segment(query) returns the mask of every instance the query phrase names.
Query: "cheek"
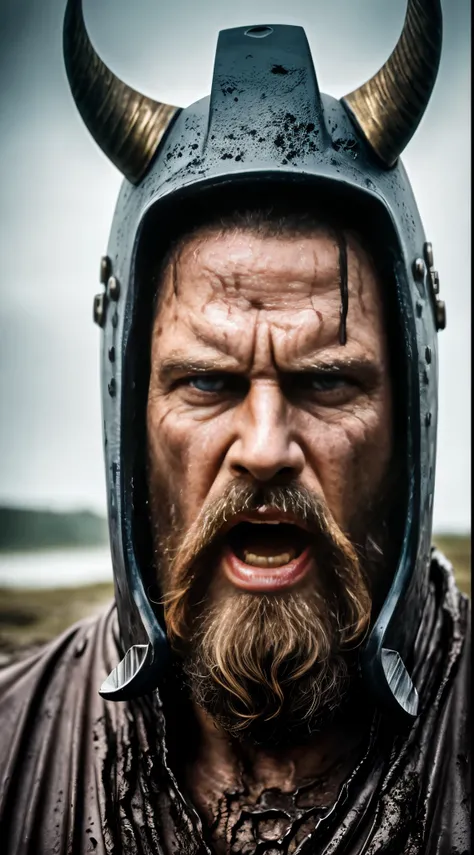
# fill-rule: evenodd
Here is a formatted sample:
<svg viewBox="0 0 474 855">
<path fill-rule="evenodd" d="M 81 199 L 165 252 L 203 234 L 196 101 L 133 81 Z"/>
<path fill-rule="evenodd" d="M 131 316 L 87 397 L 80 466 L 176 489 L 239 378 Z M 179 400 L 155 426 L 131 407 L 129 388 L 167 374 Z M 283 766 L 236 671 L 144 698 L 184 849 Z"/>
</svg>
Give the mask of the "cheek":
<svg viewBox="0 0 474 855">
<path fill-rule="evenodd" d="M 312 427 L 312 436 L 308 443 L 308 463 L 314 471 L 328 505 L 336 520 L 343 527 L 347 526 L 356 508 L 365 504 L 374 495 L 381 484 L 388 468 L 392 447 L 390 411 L 385 411 L 380 400 L 375 406 L 317 421 Z"/>
<path fill-rule="evenodd" d="M 229 414 L 222 414 L 216 418 L 202 420 L 190 417 L 182 408 L 174 406 L 163 399 L 148 404 L 147 421 L 148 444 L 152 483 L 164 485 L 166 492 L 166 499 L 174 502 L 184 523 L 189 524 L 200 510 L 218 473 L 230 427 Z"/>
<path fill-rule="evenodd" d="M 148 449 L 152 480 L 156 483 L 164 484 L 169 492 L 175 484 L 177 489 L 172 493 L 178 495 L 182 482 L 183 474 L 188 468 L 189 449 L 186 434 L 179 422 L 174 416 L 167 404 L 162 398 L 148 403 L 147 414 L 147 435 Z"/>
</svg>

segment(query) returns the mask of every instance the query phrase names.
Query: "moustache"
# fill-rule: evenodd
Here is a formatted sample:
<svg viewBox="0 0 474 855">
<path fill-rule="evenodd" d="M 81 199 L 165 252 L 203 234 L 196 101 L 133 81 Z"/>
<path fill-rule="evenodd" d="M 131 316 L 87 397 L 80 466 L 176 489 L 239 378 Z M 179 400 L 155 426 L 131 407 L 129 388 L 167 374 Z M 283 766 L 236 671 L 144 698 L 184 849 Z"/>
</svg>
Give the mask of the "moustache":
<svg viewBox="0 0 474 855">
<path fill-rule="evenodd" d="M 366 630 L 370 616 L 371 602 L 368 581 L 364 573 L 355 547 L 336 522 L 324 500 L 300 485 L 270 486 L 262 487 L 235 481 L 216 499 L 204 506 L 189 529 L 180 536 L 173 533 L 161 545 L 160 552 L 169 569 L 167 576 L 173 583 L 161 600 L 168 634 L 172 644 L 187 640 L 192 634 L 190 630 L 199 603 L 204 600 L 206 587 L 209 583 L 209 563 L 236 516 L 265 508 L 288 515 L 309 534 L 318 558 L 318 587 L 324 597 L 326 609 L 338 623 L 342 643 L 347 644 L 357 638 Z"/>
</svg>

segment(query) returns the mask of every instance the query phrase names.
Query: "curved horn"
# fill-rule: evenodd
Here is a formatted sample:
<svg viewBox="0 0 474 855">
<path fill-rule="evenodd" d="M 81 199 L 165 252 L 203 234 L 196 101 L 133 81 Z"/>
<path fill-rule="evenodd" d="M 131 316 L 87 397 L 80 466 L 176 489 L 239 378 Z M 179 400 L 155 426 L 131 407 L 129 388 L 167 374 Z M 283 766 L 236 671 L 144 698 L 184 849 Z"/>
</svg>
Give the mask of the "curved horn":
<svg viewBox="0 0 474 855">
<path fill-rule="evenodd" d="M 64 21 L 63 44 L 65 66 L 71 90 L 79 111 L 90 132 L 109 159 L 113 162 L 129 181 L 135 184 L 139 182 L 150 163 L 164 133 L 179 108 L 152 100 L 129 87 L 111 72 L 96 53 L 90 41 L 85 25 L 82 8 L 82 0 L 68 0 Z"/>
<path fill-rule="evenodd" d="M 426 109 L 436 78 L 441 54 L 442 32 L 442 16 L 440 0 L 408 0 L 408 6 L 402 32 L 396 47 L 383 67 L 366 83 L 341 99 L 352 115 L 363 134 L 380 158 L 389 166 L 393 165 L 412 137 Z"/>
</svg>

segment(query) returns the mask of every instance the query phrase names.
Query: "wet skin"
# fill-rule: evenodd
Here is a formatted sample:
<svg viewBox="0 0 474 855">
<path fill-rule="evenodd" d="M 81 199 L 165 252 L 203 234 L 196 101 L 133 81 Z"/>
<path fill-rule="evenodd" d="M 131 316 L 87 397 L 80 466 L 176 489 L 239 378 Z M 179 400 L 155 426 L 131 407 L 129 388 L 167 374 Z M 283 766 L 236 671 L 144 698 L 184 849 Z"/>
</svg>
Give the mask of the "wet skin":
<svg viewBox="0 0 474 855">
<path fill-rule="evenodd" d="M 226 233 L 210 229 L 188 239 L 164 273 L 152 337 L 151 366 L 147 419 L 151 485 L 160 484 L 160 495 L 166 495 L 179 524 L 186 530 L 206 503 L 221 496 L 225 488 L 237 479 L 249 479 L 258 484 L 296 482 L 324 499 L 341 529 L 350 531 L 358 509 L 376 496 L 387 470 L 392 449 L 392 400 L 380 286 L 373 263 L 354 235 L 348 234 L 348 289 L 347 344 L 339 344 L 341 298 L 337 247 L 333 236 L 323 229 L 306 236 L 265 237 L 244 229 Z M 330 795 L 354 766 L 353 749 L 360 735 L 349 732 L 317 735 L 313 748 L 278 755 L 251 750 L 252 781 L 259 792 L 270 786 L 288 793 L 303 780 L 316 779 L 326 768 L 339 770 L 325 786 Z M 203 742 L 188 781 L 194 800 L 211 823 L 224 790 L 239 785 L 239 765 L 229 743 L 201 711 L 196 710 Z M 222 557 L 210 579 L 209 596 L 239 584 Z M 166 578 L 160 581 L 166 591 L 174 581 Z M 337 759 L 347 756 L 341 772 Z M 316 573 L 313 560 L 306 574 Z M 222 842 L 222 852 L 232 851 Z"/>
</svg>

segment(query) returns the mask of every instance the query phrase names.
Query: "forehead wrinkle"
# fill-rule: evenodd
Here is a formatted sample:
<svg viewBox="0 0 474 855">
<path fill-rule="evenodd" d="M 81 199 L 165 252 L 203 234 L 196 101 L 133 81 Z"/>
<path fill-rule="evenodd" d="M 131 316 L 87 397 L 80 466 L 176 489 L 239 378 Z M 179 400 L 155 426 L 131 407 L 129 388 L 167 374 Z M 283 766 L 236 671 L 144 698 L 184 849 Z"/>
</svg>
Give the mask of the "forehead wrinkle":
<svg viewBox="0 0 474 855">
<path fill-rule="evenodd" d="M 270 317 L 266 318 L 267 308 L 257 308 L 253 306 L 245 309 L 245 326 L 236 330 L 234 324 L 220 325 L 207 318 L 202 308 L 211 302 L 220 303 L 225 307 L 226 320 L 232 321 L 233 307 L 226 301 L 212 298 L 200 306 L 200 311 L 196 312 L 190 307 L 189 311 L 180 313 L 178 323 L 186 328 L 197 343 L 218 353 L 242 362 L 243 349 L 246 353 L 244 361 L 251 364 L 256 344 L 260 344 L 259 327 L 266 327 L 264 336 L 267 341 L 267 351 L 277 354 L 283 346 L 286 351 L 289 344 L 296 352 L 311 353 L 337 342 L 339 326 L 339 317 L 338 313 L 324 311 L 324 315 L 318 311 L 311 299 L 303 309 L 299 307 L 293 310 L 290 318 L 272 312 Z M 298 317 L 303 311 L 305 317 L 298 322 Z"/>
<path fill-rule="evenodd" d="M 200 313 L 190 312 L 181 317 L 181 321 L 192 336 L 192 340 L 185 340 L 177 351 L 172 351 L 174 360 L 205 362 L 216 369 L 250 372 L 270 369 L 279 372 L 303 371 L 325 369 L 343 360 L 345 364 L 354 360 L 376 360 L 378 355 L 368 350 L 366 341 L 354 332 L 346 348 L 341 348 L 338 337 L 339 324 L 338 317 L 331 317 L 328 324 L 316 324 L 316 319 L 305 323 L 292 325 L 282 319 L 266 320 L 264 311 L 252 310 L 252 325 L 246 317 L 244 330 L 226 329 L 210 322 Z"/>
<path fill-rule="evenodd" d="M 338 286 L 338 271 L 333 269 L 325 271 L 323 275 L 317 269 L 307 272 L 295 270 L 295 265 L 289 262 L 287 267 L 278 266 L 272 267 L 262 261 L 261 265 L 254 265 L 250 268 L 245 264 L 236 265 L 232 271 L 228 272 L 208 268 L 209 275 L 219 284 L 225 293 L 232 291 L 241 294 L 254 289 L 265 290 L 274 285 L 276 280 L 279 284 L 283 282 L 291 295 L 299 292 L 307 296 L 329 286 Z M 272 297 L 272 291 L 268 296 Z"/>
<path fill-rule="evenodd" d="M 338 319 L 334 320 L 327 335 L 322 336 L 322 327 L 315 328 L 296 326 L 290 329 L 285 324 L 257 320 L 262 313 L 255 310 L 255 322 L 251 330 L 247 324 L 245 337 L 232 335 L 228 336 L 219 327 L 205 323 L 201 317 L 190 317 L 187 325 L 196 340 L 186 346 L 184 353 L 218 363 L 223 357 L 227 357 L 226 370 L 238 370 L 250 371 L 256 360 L 263 366 L 268 358 L 268 366 L 278 371 L 307 370 L 320 363 L 330 365 L 340 360 L 346 363 L 363 358 L 374 359 L 374 354 L 368 353 L 365 345 L 362 350 L 359 341 L 353 336 L 348 352 L 342 353 L 338 337 Z M 276 328 L 285 336 L 279 341 L 275 340 L 274 332 Z"/>
<path fill-rule="evenodd" d="M 331 230 L 322 227 L 309 234 L 298 234 L 284 233 L 278 236 L 258 234 L 250 229 L 238 228 L 230 233 L 219 229 L 205 229 L 202 233 L 183 239 L 170 260 L 175 275 L 179 272 L 180 280 L 183 265 L 190 261 L 193 266 L 199 269 L 192 274 L 206 274 L 224 289 L 229 288 L 240 290 L 246 277 L 268 275 L 269 261 L 271 269 L 272 254 L 269 247 L 272 243 L 280 244 L 282 239 L 293 246 L 298 243 L 302 252 L 319 237 L 323 236 L 324 242 L 323 246 L 312 246 L 313 272 L 302 276 L 300 281 L 314 289 L 327 284 L 339 285 L 339 271 L 337 242 Z M 237 240 L 247 235 L 256 242 L 248 248 L 246 258 L 232 258 L 233 271 L 222 271 L 217 268 L 229 264 L 229 253 L 222 259 L 212 255 L 215 249 L 226 243 L 230 245 L 230 251 L 234 248 Z M 344 230 L 347 239 L 349 267 L 353 266 L 358 270 L 361 266 L 361 260 L 358 256 L 358 249 L 371 262 L 370 256 L 360 244 L 355 233 L 349 230 Z M 286 272 L 288 279 L 295 281 L 294 263 L 291 270 Z M 278 270 L 283 278 L 285 271 L 279 264 Z M 216 270 L 215 257 L 219 260 Z M 325 256 L 328 263 L 324 264 Z M 293 253 L 292 260 L 296 260 Z"/>
<path fill-rule="evenodd" d="M 242 344 L 252 352 L 263 337 L 259 333 L 259 328 L 265 327 L 264 336 L 267 340 L 268 351 L 273 352 L 280 342 L 275 342 L 274 332 L 280 333 L 287 343 L 291 340 L 298 344 L 301 340 L 309 340 L 309 349 L 313 350 L 320 346 L 319 340 L 322 339 L 321 344 L 325 346 L 337 338 L 339 326 L 339 314 L 327 317 L 325 321 L 321 321 L 321 315 L 310 301 L 304 309 L 295 309 L 292 314 L 294 319 L 303 312 L 311 314 L 311 321 L 305 319 L 303 323 L 295 323 L 290 319 L 277 316 L 265 317 L 268 308 L 252 306 L 250 316 L 245 311 L 245 330 L 240 330 L 236 336 L 234 327 L 226 328 L 207 320 L 204 312 L 200 313 L 190 312 L 183 320 L 186 326 L 199 342 L 206 346 L 210 346 L 231 357 L 235 356 L 236 348 L 241 349 Z M 226 304 L 226 320 L 232 317 L 232 307 Z"/>
<path fill-rule="evenodd" d="M 300 250 L 306 249 L 320 233 L 315 231 L 314 235 L 305 236 L 284 234 L 280 237 L 255 235 L 251 230 L 241 230 L 230 235 L 222 234 L 195 236 L 181 248 L 178 261 L 180 267 L 189 258 L 205 272 L 217 277 L 223 285 L 240 286 L 242 276 L 268 274 L 269 262 L 271 267 L 272 255 L 269 245 L 276 243 L 280 244 L 283 237 L 292 246 L 299 246 Z M 337 246 L 332 236 L 323 232 L 323 236 L 327 237 L 327 244 L 321 248 L 312 247 L 313 271 L 308 277 L 307 271 L 302 271 L 301 281 L 313 285 L 318 272 L 323 278 L 329 277 L 333 278 L 338 269 Z M 229 264 L 229 253 L 236 252 L 237 256 L 245 247 L 234 246 L 236 239 L 247 235 L 256 241 L 255 245 L 248 248 L 245 258 L 232 257 L 233 270 L 223 272 L 215 267 L 215 260 L 212 256 L 214 248 L 222 243 L 230 244 L 229 252 L 223 260 L 218 259 L 218 268 Z M 295 277 L 295 260 L 298 261 L 298 255 L 293 252 L 291 270 L 286 272 L 290 279 Z M 329 265 L 323 265 L 324 256 L 328 255 L 328 249 L 331 257 Z M 280 274 L 285 275 L 284 268 Z M 281 265 L 277 268 L 281 271 Z"/>
<path fill-rule="evenodd" d="M 191 241 L 176 260 L 178 268 L 179 287 L 166 289 L 171 301 L 175 303 L 175 321 L 183 323 L 203 346 L 216 348 L 219 352 L 234 358 L 243 343 L 248 349 L 251 316 L 253 324 L 257 324 L 258 312 L 272 311 L 271 326 L 282 335 L 292 335 L 298 325 L 298 315 L 303 309 L 300 303 L 290 305 L 290 297 L 295 301 L 295 293 L 291 281 L 286 283 L 287 299 L 281 289 L 269 295 L 267 290 L 264 299 L 249 305 L 249 299 L 241 293 L 243 283 L 254 286 L 256 277 L 261 279 L 259 269 L 248 271 L 248 260 L 230 270 L 217 270 L 201 257 L 202 239 L 195 247 Z M 296 334 L 295 344 L 304 345 L 304 350 L 317 350 L 322 346 L 328 346 L 332 339 L 336 339 L 339 328 L 339 280 L 338 269 L 326 272 L 336 280 L 330 293 L 324 295 L 324 305 L 319 306 L 314 282 L 295 283 L 304 285 L 309 301 L 303 310 L 312 312 L 314 321 L 306 320 L 300 326 L 300 335 Z M 372 289 L 363 274 L 364 264 L 359 252 L 349 247 L 349 292 L 356 301 L 349 299 L 349 337 L 358 336 L 355 328 L 351 331 L 351 316 L 355 322 L 354 310 L 357 305 L 364 316 L 368 311 L 361 294 L 369 300 L 372 313 L 377 308 L 371 295 Z M 234 310 L 252 311 L 241 322 L 246 328 L 240 330 L 236 341 L 233 326 L 225 324 L 226 316 L 230 321 Z M 206 309 L 211 303 L 222 304 L 224 324 L 220 326 L 210 320 L 206 322 Z M 199 261 L 200 268 L 194 278 L 192 270 L 183 269 L 185 255 Z M 177 271 L 168 271 L 168 286 L 172 286 L 172 273 Z M 331 254 L 337 255 L 336 245 L 331 240 Z M 176 311 L 182 300 L 186 306 L 185 311 Z M 219 266 L 223 267 L 229 259 L 225 254 Z M 375 271 L 372 264 L 368 279 L 373 279 Z M 312 256 L 316 263 L 318 253 L 313 251 Z M 278 316 L 278 312 L 287 314 L 281 320 Z M 275 267 L 270 275 L 275 276 Z M 228 292 L 233 288 L 234 294 Z"/>
<path fill-rule="evenodd" d="M 228 331 L 216 325 L 206 321 L 203 317 L 192 314 L 189 318 L 187 325 L 198 342 L 206 348 L 214 350 L 218 354 L 223 355 L 236 360 L 240 359 L 236 352 L 237 346 L 241 344 L 241 336 L 229 335 Z M 253 337 L 256 335 L 254 331 Z"/>
<path fill-rule="evenodd" d="M 311 246 L 313 237 L 285 237 L 292 246 L 299 244 L 302 251 L 311 249 L 312 269 L 308 269 L 308 255 L 302 261 L 303 270 L 298 270 L 298 255 L 293 254 L 283 269 L 280 263 L 276 269 L 272 262 L 272 254 L 269 249 L 268 242 L 275 242 L 276 238 L 266 238 L 250 233 L 250 238 L 257 238 L 257 244 L 248 248 L 240 246 L 240 250 L 244 252 L 245 258 L 238 258 L 239 247 L 237 247 L 237 257 L 229 258 L 229 251 L 221 257 L 214 251 L 227 241 L 232 251 L 233 238 L 246 233 L 240 232 L 236 235 L 217 234 L 191 238 L 175 255 L 172 274 L 178 274 L 180 289 L 186 286 L 186 270 L 182 270 L 188 261 L 191 265 L 190 278 L 199 280 L 202 276 L 213 291 L 232 292 L 240 292 L 246 285 L 250 289 L 264 285 L 267 277 L 288 280 L 286 284 L 290 292 L 302 287 L 311 294 L 329 285 L 336 291 L 339 286 L 339 270 L 337 244 L 332 235 L 323 235 L 326 239 L 323 246 Z M 361 261 L 351 245 L 355 242 L 349 234 L 349 264 L 354 270 L 360 297 L 360 273 Z M 173 292 L 177 293 L 177 283 L 175 279 Z"/>
</svg>

